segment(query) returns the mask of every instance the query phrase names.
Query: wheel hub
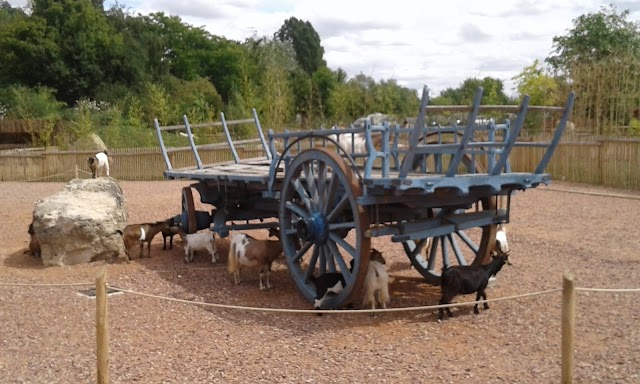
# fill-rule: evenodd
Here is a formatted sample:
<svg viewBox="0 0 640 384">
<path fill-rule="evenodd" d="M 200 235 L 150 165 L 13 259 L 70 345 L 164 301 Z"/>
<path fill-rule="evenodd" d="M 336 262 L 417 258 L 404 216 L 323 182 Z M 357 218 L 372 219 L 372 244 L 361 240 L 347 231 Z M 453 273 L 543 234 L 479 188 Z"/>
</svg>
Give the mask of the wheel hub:
<svg viewBox="0 0 640 384">
<path fill-rule="evenodd" d="M 317 244 L 323 244 L 327 241 L 329 234 L 329 229 L 326 218 L 321 212 L 315 212 L 310 215 L 308 219 L 298 221 L 296 228 L 297 236 L 305 241 L 311 241 Z"/>
</svg>

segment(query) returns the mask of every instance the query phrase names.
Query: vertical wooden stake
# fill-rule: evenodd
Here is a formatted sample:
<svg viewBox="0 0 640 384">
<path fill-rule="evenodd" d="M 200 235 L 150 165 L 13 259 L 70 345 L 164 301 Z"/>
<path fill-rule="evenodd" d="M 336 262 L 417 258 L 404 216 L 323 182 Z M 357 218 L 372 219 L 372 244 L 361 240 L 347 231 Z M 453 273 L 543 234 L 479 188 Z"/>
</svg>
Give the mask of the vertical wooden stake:
<svg viewBox="0 0 640 384">
<path fill-rule="evenodd" d="M 573 274 L 565 270 L 563 277 L 562 312 L 562 365 L 561 369 L 562 377 L 562 383 L 565 384 L 573 383 L 574 353 L 575 325 L 575 283 Z"/>
<path fill-rule="evenodd" d="M 74 178 L 77 179 L 79 177 L 78 166 L 76 163 L 74 173 Z"/>
<path fill-rule="evenodd" d="M 108 326 L 107 301 L 106 281 L 106 268 L 104 268 L 98 272 L 96 279 L 96 317 L 97 339 L 97 384 L 109 384 L 109 374 L 108 357 L 109 349 Z"/>
</svg>

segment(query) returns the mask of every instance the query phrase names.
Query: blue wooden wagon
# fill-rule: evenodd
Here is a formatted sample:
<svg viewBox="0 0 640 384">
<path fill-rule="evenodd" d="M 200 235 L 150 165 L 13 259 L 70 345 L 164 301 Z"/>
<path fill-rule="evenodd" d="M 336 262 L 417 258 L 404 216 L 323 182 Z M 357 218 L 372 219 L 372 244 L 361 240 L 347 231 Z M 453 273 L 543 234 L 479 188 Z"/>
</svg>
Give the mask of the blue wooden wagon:
<svg viewBox="0 0 640 384">
<path fill-rule="evenodd" d="M 519 106 L 481 106 L 482 88 L 476 92 L 472 106 L 428 106 L 428 95 L 424 92 L 415 124 L 366 124 L 360 127 L 277 133 L 270 130 L 265 138 L 256 113 L 249 119 L 227 121 L 222 113 L 220 122 L 190 125 L 185 115 L 183 125 L 162 127 L 155 121 L 156 129 L 166 166 L 165 177 L 169 179 L 187 179 L 195 182 L 182 190 L 182 211 L 178 219 L 188 233 L 207 228 L 225 238 L 230 231 L 278 227 L 288 268 L 301 294 L 311 302 L 316 295 L 309 276 L 330 272 L 340 272 L 345 276 L 346 287 L 326 304 L 330 308 L 337 308 L 351 302 L 363 283 L 368 266 L 372 237 L 384 237 L 401 244 L 412 265 L 430 284 L 439 284 L 442 266 L 485 263 L 494 249 L 497 224 L 508 222 L 512 192 L 550 183 L 551 177 L 545 170 L 567 124 L 573 105 L 575 95 L 571 92 L 564 107 L 529 106 L 529 97 L 525 96 Z M 203 164 L 200 154 L 204 146 L 195 144 L 193 132 L 198 128 L 220 126 L 225 134 L 232 161 Z M 562 113 L 556 128 L 549 142 L 517 142 L 528 110 Z M 195 165 L 174 169 L 170 158 L 172 149 L 164 145 L 163 134 L 175 130 L 187 131 Z M 241 158 L 238 149 L 241 143 L 232 141 L 230 129 L 234 124 L 255 124 L 262 152 L 260 157 Z M 512 172 L 509 161 L 510 152 L 517 146 L 537 146 L 544 153 L 532 172 Z M 443 111 L 469 112 L 465 123 L 437 124 L 430 117 Z M 479 113 L 490 110 L 516 113 L 515 118 L 501 123 L 477 121 Z M 195 211 L 192 189 L 198 190 L 201 202 L 212 206 L 211 211 Z M 364 147 L 355 148 L 357 139 L 364 140 Z"/>
</svg>

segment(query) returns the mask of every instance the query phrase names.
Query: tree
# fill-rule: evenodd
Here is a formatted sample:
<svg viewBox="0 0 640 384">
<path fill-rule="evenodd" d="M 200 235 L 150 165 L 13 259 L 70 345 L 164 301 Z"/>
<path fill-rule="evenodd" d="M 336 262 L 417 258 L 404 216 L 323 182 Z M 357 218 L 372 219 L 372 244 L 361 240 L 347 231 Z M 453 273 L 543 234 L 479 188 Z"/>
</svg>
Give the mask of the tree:
<svg viewBox="0 0 640 384">
<path fill-rule="evenodd" d="M 292 17 L 285 21 L 279 30 L 275 33 L 274 37 L 283 42 L 287 42 L 292 44 L 296 55 L 296 60 L 305 72 L 310 75 L 317 71 L 321 67 L 327 65 L 323 58 L 324 53 L 324 49 L 321 45 L 320 37 L 313 27 L 308 21 L 304 22 L 294 17 Z"/>
<path fill-rule="evenodd" d="M 558 85 L 554 78 L 544 73 L 544 71 L 539 60 L 535 60 L 533 64 L 524 68 L 522 72 L 513 78 L 518 91 L 521 96 L 526 94 L 530 96 L 530 105 L 555 105 L 558 100 Z"/>
<path fill-rule="evenodd" d="M 631 55 L 640 58 L 640 32 L 638 22 L 628 21 L 629 9 L 618 14 L 614 5 L 601 8 L 600 12 L 582 15 L 573 20 L 574 27 L 565 36 L 554 36 L 553 41 L 552 51 L 546 61 L 554 71 L 568 73 L 571 65 L 587 61 L 598 60 L 617 55 Z"/>
<path fill-rule="evenodd" d="M 48 38 L 54 40 L 57 50 L 49 63 L 44 56 L 39 58 L 40 65 L 45 67 L 44 72 L 39 74 L 43 79 L 42 84 L 57 90 L 59 98 L 72 106 L 75 101 L 83 97 L 93 98 L 100 84 L 104 82 L 117 82 L 125 71 L 120 68 L 126 54 L 121 35 L 109 25 L 103 10 L 99 9 L 89 0 L 33 0 L 31 17 L 35 20 L 44 20 Z M 19 49 L 11 52 L 21 57 Z M 33 84 L 32 80 L 26 79 L 25 84 Z"/>
<path fill-rule="evenodd" d="M 504 85 L 501 80 L 488 77 L 482 79 L 474 78 L 468 78 L 463 81 L 458 88 L 448 88 L 441 92 L 439 96 L 432 101 L 431 104 L 439 103 L 437 104 L 470 105 L 473 101 L 474 96 L 479 86 L 483 88 L 483 93 L 482 104 L 503 105 L 508 102 L 508 98 L 504 92 Z"/>
</svg>

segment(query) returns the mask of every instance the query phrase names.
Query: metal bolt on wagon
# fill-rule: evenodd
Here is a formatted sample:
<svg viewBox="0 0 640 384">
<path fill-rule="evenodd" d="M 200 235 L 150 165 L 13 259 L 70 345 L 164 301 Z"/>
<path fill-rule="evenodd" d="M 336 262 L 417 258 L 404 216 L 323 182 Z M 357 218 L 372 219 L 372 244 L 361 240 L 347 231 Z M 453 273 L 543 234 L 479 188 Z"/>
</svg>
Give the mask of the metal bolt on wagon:
<svg viewBox="0 0 640 384">
<path fill-rule="evenodd" d="M 192 186 L 183 188 L 180 221 L 188 234 L 207 228 L 224 237 L 229 235 L 229 231 L 278 227 L 289 271 L 301 294 L 311 302 L 316 293 L 309 276 L 330 272 L 342 272 L 347 287 L 325 304 L 330 308 L 338 308 L 349 303 L 359 291 L 367 273 L 372 237 L 383 237 L 400 244 L 414 267 L 430 284 L 439 284 L 442 266 L 475 264 L 487 262 L 493 249 L 498 225 L 509 221 L 511 197 L 514 192 L 550 183 L 552 177 L 544 171 L 563 133 L 573 106 L 575 95 L 570 93 L 564 107 L 529 106 L 529 96 L 524 96 L 519 106 L 481 106 L 482 88 L 478 88 L 471 106 L 428 106 L 428 94 L 424 91 L 415 124 L 373 124 L 369 121 L 361 127 L 276 132 L 269 130 L 266 138 L 254 109 L 252 118 L 227 121 L 222 113 L 220 122 L 190 125 L 185 115 L 184 125 L 162 126 L 155 120 L 156 130 L 166 166 L 165 178 L 194 180 Z M 527 114 L 531 110 L 562 113 L 550 141 L 540 142 L 517 142 Z M 204 164 L 200 154 L 217 144 L 195 145 L 194 130 L 208 127 L 222 127 L 232 160 Z M 173 166 L 178 160 L 164 143 L 163 134 L 172 131 L 186 131 L 195 165 L 177 168 Z M 541 160 L 530 172 L 512 172 L 508 157 L 516 146 L 536 146 L 542 151 Z M 232 140 L 230 126 L 249 123 L 256 125 L 261 157 L 243 156 L 240 147 L 248 142 Z M 465 120 L 442 124 L 432 122 L 429 117 L 446 111 L 469 112 Z M 479 112 L 514 112 L 514 118 L 499 124 L 479 118 Z M 199 193 L 201 202 L 212 206 L 211 211 L 196 211 L 192 189 Z"/>
</svg>

